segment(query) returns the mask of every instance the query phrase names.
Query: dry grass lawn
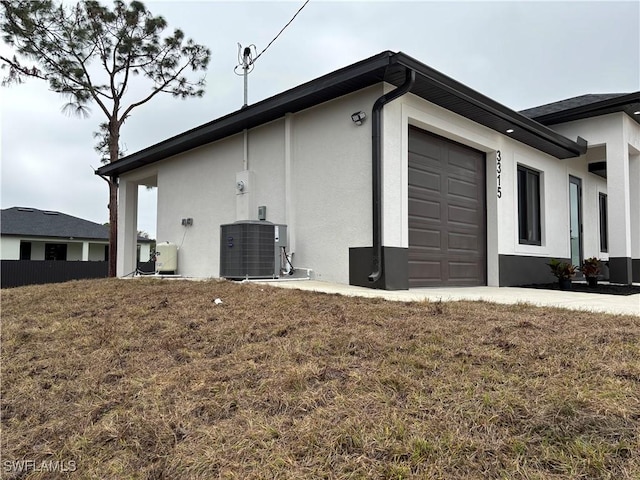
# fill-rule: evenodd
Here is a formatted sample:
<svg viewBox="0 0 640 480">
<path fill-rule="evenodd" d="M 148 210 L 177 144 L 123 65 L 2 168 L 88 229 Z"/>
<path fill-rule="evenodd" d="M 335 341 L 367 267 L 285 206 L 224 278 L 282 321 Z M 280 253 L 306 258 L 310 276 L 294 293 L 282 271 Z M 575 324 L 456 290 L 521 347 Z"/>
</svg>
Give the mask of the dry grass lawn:
<svg viewBox="0 0 640 480">
<path fill-rule="evenodd" d="M 375 299 L 352 298 L 223 281 L 181 282 L 146 279 L 86 281 L 2 290 L 2 478 L 155 479 L 371 478 L 510 479 L 640 479 L 640 318 L 478 302 L 404 304 Z"/>
</svg>

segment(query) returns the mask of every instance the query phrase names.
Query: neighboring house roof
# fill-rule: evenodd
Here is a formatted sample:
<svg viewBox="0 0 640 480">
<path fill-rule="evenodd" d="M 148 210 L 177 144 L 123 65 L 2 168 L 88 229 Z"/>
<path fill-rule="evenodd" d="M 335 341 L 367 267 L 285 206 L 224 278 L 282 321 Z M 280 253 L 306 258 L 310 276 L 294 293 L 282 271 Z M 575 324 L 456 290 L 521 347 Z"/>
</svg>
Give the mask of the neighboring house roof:
<svg viewBox="0 0 640 480">
<path fill-rule="evenodd" d="M 499 132 L 504 134 L 509 128 L 514 130 L 509 136 L 524 143 L 558 158 L 569 158 L 578 156 L 586 151 L 585 145 L 577 143 L 515 111 L 508 108 L 401 52 L 386 51 L 379 54 L 311 81 L 180 134 L 98 169 L 97 175 L 115 176 L 187 151 L 282 117 L 288 113 L 294 113 L 384 81 L 396 86 L 404 83 L 407 69 L 416 71 L 416 81 L 411 89 L 411 93 Z"/>
<path fill-rule="evenodd" d="M 640 91 L 631 93 L 588 94 L 524 110 L 520 113 L 545 125 L 550 125 L 617 112 L 626 112 L 635 122 L 640 123 Z"/>
<path fill-rule="evenodd" d="M 55 211 L 50 211 L 24 207 L 13 207 L 1 210 L 0 225 L 0 235 L 38 237 L 67 238 L 102 240 L 108 241 L 110 227 Z M 139 236 L 138 241 L 143 243 L 152 241 Z"/>
</svg>

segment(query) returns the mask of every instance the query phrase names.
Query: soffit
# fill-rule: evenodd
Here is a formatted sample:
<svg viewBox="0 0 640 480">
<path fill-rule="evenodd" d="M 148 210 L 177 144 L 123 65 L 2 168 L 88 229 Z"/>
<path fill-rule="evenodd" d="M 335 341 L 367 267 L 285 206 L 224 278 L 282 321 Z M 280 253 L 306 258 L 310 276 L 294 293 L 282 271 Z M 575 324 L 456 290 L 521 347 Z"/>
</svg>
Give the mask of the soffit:
<svg viewBox="0 0 640 480">
<path fill-rule="evenodd" d="M 108 176 L 115 176 L 198 147 L 280 118 L 289 113 L 295 113 L 305 109 L 379 83 L 383 81 L 398 86 L 405 81 L 407 67 L 417 72 L 416 81 L 410 92 L 424 99 L 504 134 L 507 129 L 515 129 L 509 136 L 559 159 L 574 157 L 584 153 L 585 148 L 535 121 L 500 104 L 404 54 L 387 51 L 314 80 L 178 135 L 98 169 L 96 173 Z"/>
</svg>

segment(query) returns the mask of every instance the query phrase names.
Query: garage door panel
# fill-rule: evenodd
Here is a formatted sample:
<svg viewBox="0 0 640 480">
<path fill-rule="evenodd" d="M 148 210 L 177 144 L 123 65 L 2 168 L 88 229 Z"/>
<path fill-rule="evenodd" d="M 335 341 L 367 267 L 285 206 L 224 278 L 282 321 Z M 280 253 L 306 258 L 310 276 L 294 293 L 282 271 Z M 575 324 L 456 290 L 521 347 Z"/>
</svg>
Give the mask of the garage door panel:
<svg viewBox="0 0 640 480">
<path fill-rule="evenodd" d="M 476 234 L 470 233 L 455 232 L 451 232 L 448 236 L 448 247 L 450 253 L 455 253 L 462 251 L 477 252 L 479 248 L 478 239 Z"/>
<path fill-rule="evenodd" d="M 486 285 L 485 157 L 482 153 L 410 126 L 409 137 L 409 210 L 408 214 L 409 228 L 409 286 Z"/>
<path fill-rule="evenodd" d="M 442 142 L 433 141 L 429 138 L 418 136 L 410 136 L 408 144 L 408 149 L 410 154 L 414 154 L 424 158 L 430 158 L 438 162 L 442 155 L 442 150 L 443 146 Z"/>
<path fill-rule="evenodd" d="M 478 277 L 480 273 L 478 263 L 476 262 L 453 261 L 449 261 L 448 266 L 449 280 L 455 280 L 472 281 Z"/>
<path fill-rule="evenodd" d="M 417 221 L 421 219 L 427 219 L 440 220 L 442 216 L 442 207 L 440 203 L 432 200 L 412 199 L 408 205 L 408 209 L 409 217 Z"/>
<path fill-rule="evenodd" d="M 457 178 L 453 178 L 449 177 L 447 184 L 447 192 L 450 196 L 459 197 L 467 199 L 476 200 L 478 196 L 478 185 L 474 182 Z"/>
<path fill-rule="evenodd" d="M 478 164 L 477 160 L 479 152 L 470 150 L 466 147 L 462 147 L 452 143 L 449 143 L 449 149 L 448 162 L 450 166 L 455 167 L 461 170 L 459 173 L 465 173 L 473 177 L 477 172 L 478 168 Z M 456 168 L 452 168 L 451 171 L 457 174 Z"/>
<path fill-rule="evenodd" d="M 409 260 L 409 271 L 410 283 L 419 284 L 440 282 L 443 272 L 443 264 L 439 261 L 426 261 L 418 262 Z"/>
<path fill-rule="evenodd" d="M 442 247 L 442 236 L 440 230 L 430 229 L 411 229 L 409 232 L 409 241 L 414 244 L 420 245 L 419 249 L 421 250 L 430 249 L 439 251 Z"/>
<path fill-rule="evenodd" d="M 476 209 L 460 206 L 452 205 L 448 205 L 447 213 L 448 213 L 447 219 L 450 222 L 457 224 L 477 226 L 477 218 Z"/>
<path fill-rule="evenodd" d="M 411 177 L 413 181 L 409 186 L 417 191 L 421 190 L 427 192 L 435 193 L 439 194 L 441 190 L 442 180 L 440 175 L 434 172 L 429 172 L 416 169 L 412 169 L 411 173 Z"/>
</svg>

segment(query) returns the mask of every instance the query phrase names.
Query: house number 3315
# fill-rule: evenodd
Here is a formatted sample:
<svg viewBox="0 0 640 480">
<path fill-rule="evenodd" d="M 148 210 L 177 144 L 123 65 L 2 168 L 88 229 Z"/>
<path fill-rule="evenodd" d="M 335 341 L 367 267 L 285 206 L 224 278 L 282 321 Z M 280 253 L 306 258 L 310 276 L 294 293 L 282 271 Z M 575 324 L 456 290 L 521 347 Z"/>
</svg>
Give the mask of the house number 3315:
<svg viewBox="0 0 640 480">
<path fill-rule="evenodd" d="M 502 168 L 501 159 L 501 153 L 498 149 L 496 152 L 496 164 L 497 186 L 497 198 L 501 198 L 502 194 L 501 189 L 501 166 Z"/>
</svg>

